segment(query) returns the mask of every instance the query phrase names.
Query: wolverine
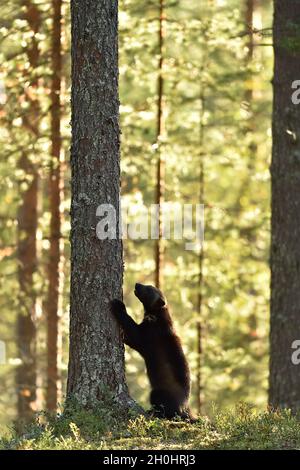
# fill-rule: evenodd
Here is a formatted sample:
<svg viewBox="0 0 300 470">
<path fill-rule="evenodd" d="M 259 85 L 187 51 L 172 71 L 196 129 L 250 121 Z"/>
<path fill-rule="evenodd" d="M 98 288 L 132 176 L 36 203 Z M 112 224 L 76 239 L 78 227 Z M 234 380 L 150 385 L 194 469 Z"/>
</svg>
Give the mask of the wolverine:
<svg viewBox="0 0 300 470">
<path fill-rule="evenodd" d="M 166 300 L 161 291 L 153 286 L 136 283 L 134 293 L 144 306 L 144 319 L 139 325 L 129 316 L 122 301 L 116 299 L 111 302 L 112 312 L 123 333 L 124 343 L 140 353 L 144 359 L 151 388 L 150 399 L 153 416 L 170 419 L 177 417 L 194 421 L 188 405 L 190 390 L 190 374 L 188 364 L 183 351 L 180 339 L 176 334 Z"/>
</svg>

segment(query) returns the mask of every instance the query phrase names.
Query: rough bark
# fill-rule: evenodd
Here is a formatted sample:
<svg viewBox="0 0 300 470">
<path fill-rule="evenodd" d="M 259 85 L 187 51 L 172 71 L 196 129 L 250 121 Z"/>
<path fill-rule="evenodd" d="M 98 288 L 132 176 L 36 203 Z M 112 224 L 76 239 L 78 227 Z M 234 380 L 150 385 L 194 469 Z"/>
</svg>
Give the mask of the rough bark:
<svg viewBox="0 0 300 470">
<path fill-rule="evenodd" d="M 274 90 L 273 117 L 273 146 L 271 170 L 272 188 L 272 228 L 271 251 L 271 316 L 270 349 L 270 377 L 269 400 L 270 404 L 275 407 L 286 407 L 296 410 L 300 408 L 300 372 L 299 365 L 292 365 L 291 356 L 293 351 L 291 348 L 293 340 L 300 339 L 300 252 L 299 248 L 300 232 L 300 170 L 300 106 L 292 103 L 292 82 L 300 79 L 300 2 L 293 0 L 274 0 L 274 46 L 275 58 L 273 86 Z"/>
<path fill-rule="evenodd" d="M 60 274 L 59 276 L 60 253 L 61 226 L 60 213 L 60 165 L 61 143 L 61 131 L 60 127 L 61 119 L 61 105 L 60 101 L 61 83 L 62 64 L 61 55 L 61 20 L 62 0 L 52 0 L 52 35 L 51 58 L 52 73 L 51 94 L 50 98 L 51 102 L 51 155 L 49 177 L 49 195 L 50 217 L 50 241 L 48 267 L 48 289 L 46 305 L 47 329 L 47 377 L 46 406 L 48 410 L 55 411 L 57 406 L 58 380 L 58 367 L 57 363 L 58 351 L 58 326 L 59 321 L 58 312 Z"/>
<path fill-rule="evenodd" d="M 96 209 L 101 204 L 111 204 L 119 211 L 120 174 L 119 153 L 118 49 L 118 0 L 72 0 L 71 5 L 72 27 L 72 147 L 71 152 L 72 186 L 71 221 L 71 297 L 70 320 L 70 349 L 67 396 L 73 396 L 83 405 L 91 405 L 105 399 L 108 391 L 123 407 L 133 403 L 129 397 L 124 372 L 124 348 L 119 329 L 110 312 L 110 299 L 122 297 L 122 277 L 123 273 L 122 244 L 121 239 L 99 240 L 96 235 L 96 225 L 99 220 L 96 216 Z"/>
<path fill-rule="evenodd" d="M 158 36 L 159 52 L 158 71 L 157 94 L 157 128 L 156 135 L 157 157 L 156 188 L 156 203 L 158 206 L 158 237 L 155 243 L 155 284 L 158 288 L 162 288 L 163 272 L 163 267 L 164 249 L 162 235 L 162 205 L 164 201 L 165 185 L 165 161 L 161 151 L 162 138 L 165 130 L 164 115 L 164 80 L 163 75 L 164 57 L 163 52 L 165 32 L 165 11 L 164 0 L 159 0 L 159 25 Z"/>
<path fill-rule="evenodd" d="M 36 299 L 33 276 L 36 270 L 37 260 L 36 239 L 37 221 L 38 173 L 28 154 L 25 147 L 18 164 L 23 176 L 21 183 L 25 184 L 25 190 L 21 191 L 22 199 L 18 212 L 17 221 L 17 233 L 18 237 L 17 246 L 19 293 L 20 310 L 17 319 L 17 340 L 18 356 L 21 362 L 16 371 L 17 407 L 19 418 L 28 422 L 32 417 L 34 412 L 36 396 L 36 336 L 35 315 Z M 27 70 L 30 94 L 24 91 L 29 104 L 28 112 L 23 118 L 23 125 L 32 139 L 37 140 L 39 133 L 39 104 L 36 94 L 38 83 L 33 73 L 39 63 L 40 54 L 36 35 L 39 30 L 41 22 L 40 14 L 37 6 L 28 1 L 24 1 L 25 13 L 25 18 L 32 33 L 31 40 L 27 45 L 26 52 L 30 68 Z"/>
</svg>

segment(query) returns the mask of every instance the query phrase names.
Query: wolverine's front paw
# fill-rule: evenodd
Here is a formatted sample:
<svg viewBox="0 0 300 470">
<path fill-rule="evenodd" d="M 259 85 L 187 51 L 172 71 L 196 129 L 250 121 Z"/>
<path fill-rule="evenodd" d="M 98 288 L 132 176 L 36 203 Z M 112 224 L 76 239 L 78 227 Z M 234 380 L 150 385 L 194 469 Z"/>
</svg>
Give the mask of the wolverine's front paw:
<svg viewBox="0 0 300 470">
<path fill-rule="evenodd" d="M 121 301 L 117 299 L 115 299 L 111 301 L 111 310 L 114 315 L 117 316 L 124 312 L 126 312 L 126 308 L 124 303 Z"/>
</svg>

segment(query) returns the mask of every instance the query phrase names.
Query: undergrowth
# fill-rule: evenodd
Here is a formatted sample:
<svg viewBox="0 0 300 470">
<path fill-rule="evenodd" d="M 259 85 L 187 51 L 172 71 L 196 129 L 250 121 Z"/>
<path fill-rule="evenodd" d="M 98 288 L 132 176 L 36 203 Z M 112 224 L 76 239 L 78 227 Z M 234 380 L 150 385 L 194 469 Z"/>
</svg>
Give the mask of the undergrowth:
<svg viewBox="0 0 300 470">
<path fill-rule="evenodd" d="M 300 420 L 288 411 L 273 412 L 269 411 L 259 412 L 247 404 L 238 404 L 234 410 L 223 412 L 214 412 L 210 419 L 202 416 L 193 424 L 178 420 L 166 420 L 152 419 L 142 415 L 136 416 L 125 415 L 123 411 L 111 404 L 89 410 L 84 409 L 73 404 L 54 416 L 44 412 L 38 414 L 34 422 L 26 426 L 22 433 L 17 432 L 15 428 L 10 430 L 8 434 L 0 439 L 0 449 L 19 449 L 26 450 L 37 449 L 41 450 L 52 449 L 70 450 L 75 449 L 83 450 L 96 449 L 110 450 L 117 449 L 256 449 L 300 449 Z"/>
</svg>

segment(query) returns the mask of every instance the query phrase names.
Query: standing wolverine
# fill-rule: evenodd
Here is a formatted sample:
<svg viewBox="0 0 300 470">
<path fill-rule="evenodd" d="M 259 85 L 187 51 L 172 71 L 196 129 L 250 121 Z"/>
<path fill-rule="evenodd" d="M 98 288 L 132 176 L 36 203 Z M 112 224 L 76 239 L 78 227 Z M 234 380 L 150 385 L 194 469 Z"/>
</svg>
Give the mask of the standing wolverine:
<svg viewBox="0 0 300 470">
<path fill-rule="evenodd" d="M 150 401 L 155 416 L 171 419 L 177 416 L 186 419 L 193 420 L 188 405 L 190 390 L 190 377 L 189 368 L 179 339 L 175 332 L 170 314 L 164 297 L 161 291 L 154 287 L 136 283 L 134 293 L 144 306 L 144 319 L 139 325 L 128 315 L 124 303 L 118 300 L 112 300 L 112 311 L 124 334 L 124 343 L 139 352 L 144 358 L 151 387 Z"/>
</svg>

